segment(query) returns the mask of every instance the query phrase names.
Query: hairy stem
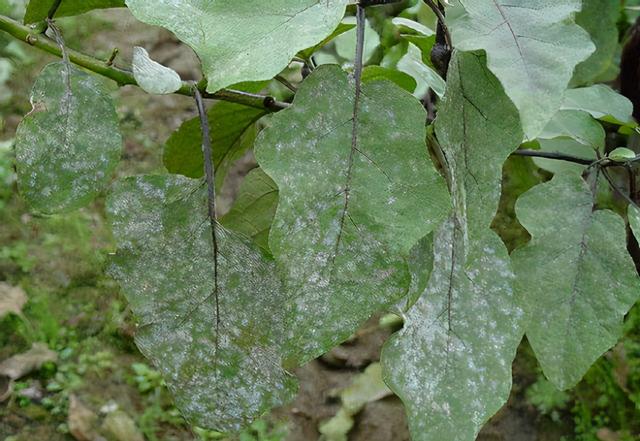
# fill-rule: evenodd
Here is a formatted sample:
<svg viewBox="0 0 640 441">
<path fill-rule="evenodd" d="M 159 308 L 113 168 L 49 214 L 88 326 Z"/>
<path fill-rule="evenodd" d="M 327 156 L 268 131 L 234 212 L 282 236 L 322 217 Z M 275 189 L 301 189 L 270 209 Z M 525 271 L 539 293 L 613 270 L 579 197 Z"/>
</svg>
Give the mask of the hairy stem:
<svg viewBox="0 0 640 441">
<path fill-rule="evenodd" d="M 31 27 L 25 26 L 6 16 L 0 15 L 0 30 L 19 40 L 27 43 L 34 47 L 58 57 L 63 57 L 63 52 L 56 42 L 37 32 L 38 26 Z M 138 86 L 132 72 L 119 68 L 107 62 L 68 48 L 66 52 L 71 62 L 97 74 L 115 81 L 119 86 L 132 85 Z M 228 89 L 224 89 L 212 94 L 206 92 L 204 84 L 199 83 L 198 88 L 203 98 L 215 99 L 232 102 L 251 107 L 265 109 L 275 112 L 288 107 L 288 103 L 278 102 L 272 97 Z M 189 82 L 183 82 L 182 86 L 176 93 L 181 95 L 193 97 L 193 85 Z"/>
</svg>

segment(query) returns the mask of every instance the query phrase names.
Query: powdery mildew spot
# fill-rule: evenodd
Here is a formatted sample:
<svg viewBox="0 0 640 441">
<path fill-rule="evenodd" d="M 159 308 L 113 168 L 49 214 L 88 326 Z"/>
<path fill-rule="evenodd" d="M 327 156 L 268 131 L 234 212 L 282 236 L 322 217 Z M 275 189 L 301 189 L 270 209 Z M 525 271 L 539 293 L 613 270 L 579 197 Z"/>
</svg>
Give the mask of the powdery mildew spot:
<svg viewBox="0 0 640 441">
<path fill-rule="evenodd" d="M 33 109 L 24 119 L 18 128 L 16 136 L 16 153 L 18 177 L 18 185 L 22 194 L 34 210 L 47 214 L 72 210 L 87 204 L 107 185 L 120 158 L 122 142 L 113 100 L 96 79 L 64 62 L 57 62 L 45 66 L 34 85 L 31 98 Z"/>
<path fill-rule="evenodd" d="M 139 323 L 136 342 L 140 349 L 162 373 L 180 409 L 192 424 L 230 432 L 243 427 L 272 407 L 284 404 L 295 394 L 296 382 L 282 367 L 283 305 L 286 297 L 274 267 L 248 241 L 218 225 L 218 275 L 220 322 L 218 336 L 215 299 L 212 295 L 214 286 L 213 251 L 205 188 L 201 182 L 174 175 L 130 177 L 118 183 L 108 201 L 108 213 L 119 248 L 110 271 L 121 284 Z"/>
<path fill-rule="evenodd" d="M 496 79 L 487 71 L 482 58 L 473 54 L 455 53 L 452 59 L 446 92 L 436 123 L 436 133 L 446 158 L 452 196 L 452 215 L 435 234 L 433 240 L 433 270 L 425 290 L 405 316 L 405 327 L 388 342 L 383 351 L 382 360 L 387 384 L 402 398 L 407 410 L 413 441 L 473 441 L 482 426 L 507 400 L 511 386 L 511 364 L 522 335 L 522 312 L 517 304 L 512 284 L 514 278 L 506 248 L 489 226 L 497 208 L 500 192 L 502 162 L 520 143 L 522 136 L 519 130 L 517 112 L 509 102 Z"/>
<path fill-rule="evenodd" d="M 312 359 L 345 339 L 373 313 L 391 305 L 407 292 L 410 281 L 405 260 L 412 246 L 435 228 L 445 215 L 448 199 L 443 181 L 428 160 L 425 142 L 425 111 L 411 95 L 389 82 L 376 82 L 363 85 L 361 106 L 358 116 L 358 141 L 351 164 L 354 97 L 354 85 L 345 72 L 335 66 L 320 66 L 302 84 L 291 107 L 271 117 L 269 127 L 262 132 L 256 143 L 256 156 L 262 168 L 279 186 L 279 202 L 270 236 L 270 247 L 285 277 L 286 288 L 293 296 L 288 313 L 289 340 L 293 358 L 299 361 Z"/>
</svg>

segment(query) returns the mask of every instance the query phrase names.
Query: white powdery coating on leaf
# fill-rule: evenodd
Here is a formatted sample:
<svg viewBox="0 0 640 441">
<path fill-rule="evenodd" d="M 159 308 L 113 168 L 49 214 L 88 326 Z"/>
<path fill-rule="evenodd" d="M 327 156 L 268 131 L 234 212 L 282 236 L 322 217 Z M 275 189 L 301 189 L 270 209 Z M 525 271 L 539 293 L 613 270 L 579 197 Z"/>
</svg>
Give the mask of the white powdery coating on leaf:
<svg viewBox="0 0 640 441">
<path fill-rule="evenodd" d="M 355 90 L 353 81 L 337 66 L 320 66 L 301 86 L 291 107 L 273 117 L 256 142 L 256 156 L 262 168 L 279 186 L 279 202 L 269 240 L 271 250 L 286 276 L 287 289 L 294 295 L 288 317 L 288 326 L 293 358 L 299 361 L 312 359 L 345 339 L 373 313 L 391 305 L 407 291 L 410 281 L 405 259 L 413 245 L 434 229 L 446 214 L 448 199 L 444 182 L 429 162 L 425 142 L 425 112 L 419 102 L 406 92 L 388 81 L 363 84 L 361 107 L 357 117 L 357 147 L 352 151 L 353 111 Z"/>
<path fill-rule="evenodd" d="M 206 188 L 199 182 L 178 175 L 129 178 L 119 182 L 108 201 L 108 212 L 119 248 L 110 271 L 121 284 L 139 323 L 136 342 L 140 349 L 161 371 L 180 409 L 192 424 L 224 431 L 238 430 L 272 407 L 283 404 L 295 394 L 295 380 L 282 369 L 281 337 L 284 332 L 282 305 L 286 299 L 272 263 L 266 261 L 249 243 L 220 226 L 216 228 L 218 248 L 218 309 L 214 289 L 214 264 L 210 222 L 207 217 Z"/>
<path fill-rule="evenodd" d="M 625 247 L 626 239 L 624 224 L 621 218 L 609 210 L 593 210 L 594 202 L 590 189 L 580 176 L 572 174 L 557 174 L 552 181 L 535 187 L 520 198 L 516 207 L 519 220 L 533 237 L 526 246 L 515 251 L 512 256 L 517 276 L 518 296 L 527 316 L 526 333 L 546 376 L 558 387 L 564 389 L 574 386 L 601 354 L 614 345 L 622 335 L 623 318 L 640 295 L 640 282 L 632 260 Z"/>
<path fill-rule="evenodd" d="M 486 69 L 483 57 L 476 54 L 455 53 L 451 62 L 446 93 L 436 123 L 436 133 L 445 155 L 453 200 L 453 215 L 445 222 L 434 236 L 433 270 L 427 288 L 407 314 L 404 329 L 391 338 L 384 348 L 381 360 L 387 384 L 401 397 L 407 410 L 413 441 L 473 441 L 482 426 L 507 400 L 511 385 L 511 363 L 522 334 L 521 323 L 523 314 L 517 304 L 512 286 L 513 275 L 507 250 L 495 233 L 488 229 L 499 203 L 502 161 L 517 147 L 522 137 L 518 124 L 517 113 L 504 94 L 498 82 Z"/>
<path fill-rule="evenodd" d="M 112 99 L 97 80 L 85 73 L 62 62 L 46 65 L 34 85 L 31 98 L 33 109 L 24 119 L 17 130 L 16 139 L 16 153 L 19 188 L 22 194 L 36 211 L 50 213 L 73 210 L 87 204 L 106 186 L 119 159 L 122 143 L 117 117 Z"/>
</svg>

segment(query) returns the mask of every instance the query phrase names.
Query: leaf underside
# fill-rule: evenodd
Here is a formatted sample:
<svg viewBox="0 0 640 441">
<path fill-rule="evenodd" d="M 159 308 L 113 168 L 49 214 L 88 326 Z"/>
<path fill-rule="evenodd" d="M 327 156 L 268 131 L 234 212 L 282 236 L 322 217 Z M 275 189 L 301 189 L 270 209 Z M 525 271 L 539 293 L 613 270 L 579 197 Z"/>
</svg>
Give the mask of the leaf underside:
<svg viewBox="0 0 640 441">
<path fill-rule="evenodd" d="M 74 210 L 87 204 L 106 187 L 119 160 L 122 144 L 118 119 L 113 101 L 98 80 L 65 62 L 56 62 L 45 66 L 34 84 L 31 95 L 32 111 L 23 119 L 16 133 L 16 151 L 18 183 L 21 193 L 35 211 L 48 214 Z"/>
<path fill-rule="evenodd" d="M 139 324 L 136 342 L 141 351 L 160 370 L 175 398 L 176 404 L 188 420 L 195 425 L 226 431 L 238 430 L 271 408 L 286 403 L 296 392 L 296 381 L 280 367 L 284 349 L 279 339 L 283 333 L 283 312 L 287 299 L 272 262 L 266 260 L 247 240 L 216 224 L 218 242 L 217 264 L 218 272 L 215 278 L 211 226 L 207 214 L 207 196 L 203 183 L 172 174 L 126 178 L 117 184 L 108 201 L 108 213 L 119 249 L 109 271 L 121 284 Z M 217 317 L 216 297 L 220 313 Z"/>
<path fill-rule="evenodd" d="M 568 84 L 576 65 L 587 58 L 595 49 L 588 33 L 573 22 L 573 15 L 580 10 L 581 0 L 460 0 L 467 12 L 451 24 L 454 46 L 460 50 L 486 50 L 489 68 L 501 82 L 507 94 L 519 110 L 526 139 L 534 139 L 559 108 L 562 102 L 562 95 Z"/>
<path fill-rule="evenodd" d="M 200 0 L 126 0 L 127 5 L 135 17 L 146 23 L 164 27 L 174 33 L 178 38 L 192 47 L 202 61 L 204 73 L 208 80 L 208 91 L 213 92 L 242 81 L 258 81 L 272 78 L 285 68 L 298 51 L 314 46 L 332 33 L 343 17 L 347 0 L 273 0 L 266 2 L 257 2 L 253 0 L 221 0 L 204 2 Z"/>
<path fill-rule="evenodd" d="M 425 112 L 420 103 L 404 90 L 389 81 L 376 81 L 363 84 L 360 111 L 357 116 L 355 146 L 353 140 L 354 82 L 337 66 L 324 65 L 315 70 L 301 86 L 291 107 L 273 116 L 256 141 L 256 157 L 263 170 L 276 182 L 280 191 L 279 203 L 269 237 L 270 249 L 284 274 L 287 290 L 293 293 L 288 317 L 292 350 L 300 360 L 310 360 L 344 340 L 373 313 L 391 305 L 406 293 L 410 282 L 405 257 L 413 246 L 439 223 L 446 213 L 448 198 L 443 181 L 429 161 L 425 143 Z"/>
<path fill-rule="evenodd" d="M 546 375 L 558 388 L 566 389 L 575 385 L 599 356 L 615 344 L 622 334 L 623 318 L 640 294 L 640 283 L 633 263 L 625 248 L 625 227 L 620 217 L 608 210 L 593 211 L 593 197 L 586 183 L 576 174 L 558 174 L 552 181 L 535 187 L 520 198 L 516 206 L 518 219 L 533 237 L 530 243 L 514 252 L 512 256 L 516 273 L 518 298 L 526 317 L 525 325 L 527 337 Z"/>
<path fill-rule="evenodd" d="M 516 303 L 512 285 L 513 274 L 506 248 L 496 234 L 489 228 L 499 202 L 502 164 L 522 140 L 517 111 L 510 102 L 496 78 L 485 67 L 484 57 L 473 53 L 455 52 L 448 75 L 447 91 L 438 113 L 436 132 L 444 153 L 452 186 L 453 214 L 435 234 L 433 270 L 426 290 L 406 315 L 404 328 L 390 339 L 383 349 L 382 361 L 386 383 L 403 399 L 407 412 L 413 441 L 473 441 L 483 424 L 505 403 L 511 389 L 511 364 L 522 335 L 520 321 L 522 314 Z"/>
</svg>

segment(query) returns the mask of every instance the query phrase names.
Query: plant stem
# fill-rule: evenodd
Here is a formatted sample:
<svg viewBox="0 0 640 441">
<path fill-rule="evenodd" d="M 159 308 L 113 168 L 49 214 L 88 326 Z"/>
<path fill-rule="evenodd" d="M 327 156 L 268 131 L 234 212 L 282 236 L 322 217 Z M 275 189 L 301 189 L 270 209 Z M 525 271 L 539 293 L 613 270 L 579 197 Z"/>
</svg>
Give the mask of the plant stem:
<svg viewBox="0 0 640 441">
<path fill-rule="evenodd" d="M 55 0 L 50 9 L 48 12 L 47 18 L 51 20 L 54 16 L 56 13 L 62 2 L 62 0 Z"/>
<path fill-rule="evenodd" d="M 436 16 L 438 20 L 438 26 L 441 27 L 442 31 L 444 35 L 445 42 L 449 50 L 453 50 L 452 39 L 449 30 L 446 24 L 445 17 L 443 13 L 438 4 L 437 4 L 432 0 L 424 0 L 424 3 L 433 11 Z"/>
<path fill-rule="evenodd" d="M 37 33 L 38 26 L 33 24 L 33 27 L 25 26 L 6 16 L 0 15 L 0 30 L 34 47 L 58 57 L 62 57 L 62 50 L 55 42 L 44 35 Z M 232 102 L 250 107 L 265 109 L 275 112 L 288 107 L 288 103 L 278 102 L 274 97 L 227 89 L 223 89 L 212 94 L 205 91 L 206 85 L 198 83 L 198 87 L 203 98 L 214 99 Z M 67 48 L 66 52 L 71 62 L 86 69 L 116 82 L 119 86 L 132 85 L 138 85 L 132 73 L 101 60 L 77 51 Z M 176 93 L 181 95 L 193 97 L 193 83 L 184 81 L 182 86 Z"/>
<path fill-rule="evenodd" d="M 592 165 L 595 161 L 595 160 L 573 156 L 556 152 L 546 152 L 542 151 L 525 149 L 520 149 L 522 150 L 517 150 L 512 154 L 518 156 L 533 157 L 537 157 L 549 159 L 560 160 L 579 164 L 584 165 Z"/>
</svg>

